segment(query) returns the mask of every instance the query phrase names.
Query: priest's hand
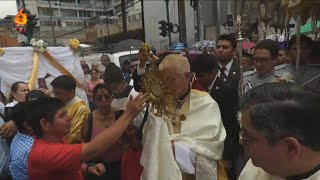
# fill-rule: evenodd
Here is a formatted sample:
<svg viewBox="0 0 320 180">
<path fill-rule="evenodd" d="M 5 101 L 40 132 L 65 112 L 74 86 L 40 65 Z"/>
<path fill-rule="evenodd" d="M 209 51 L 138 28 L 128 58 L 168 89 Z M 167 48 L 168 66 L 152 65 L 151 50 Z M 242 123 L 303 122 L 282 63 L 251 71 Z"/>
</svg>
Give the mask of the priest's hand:
<svg viewBox="0 0 320 180">
<path fill-rule="evenodd" d="M 106 170 L 104 164 L 100 163 L 99 163 L 97 164 L 96 164 L 92 166 L 88 167 L 88 172 L 96 176 L 102 176 L 105 172 Z"/>
<path fill-rule="evenodd" d="M 0 127 L 0 136 L 3 138 L 7 139 L 13 137 L 17 132 L 17 128 L 15 124 L 15 123 L 11 120 L 7 122 L 1 126 Z"/>
</svg>

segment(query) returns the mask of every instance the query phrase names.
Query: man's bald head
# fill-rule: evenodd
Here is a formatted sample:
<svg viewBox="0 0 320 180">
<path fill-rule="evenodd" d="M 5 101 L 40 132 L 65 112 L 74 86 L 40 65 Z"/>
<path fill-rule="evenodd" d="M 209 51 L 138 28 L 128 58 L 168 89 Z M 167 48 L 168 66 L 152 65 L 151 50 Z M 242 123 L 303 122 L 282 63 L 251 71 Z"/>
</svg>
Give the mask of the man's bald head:
<svg viewBox="0 0 320 180">
<path fill-rule="evenodd" d="M 110 62 L 110 59 L 108 55 L 102 55 L 100 58 L 101 64 L 106 67 Z"/>
<path fill-rule="evenodd" d="M 190 83 L 189 85 L 190 79 L 190 65 L 187 59 L 184 57 L 180 55 L 176 54 L 173 54 L 166 56 L 162 62 L 160 64 L 158 69 L 163 70 L 165 76 L 171 87 L 174 90 L 176 98 L 179 99 L 185 97 L 185 96 L 188 92 L 190 88 Z"/>
<path fill-rule="evenodd" d="M 168 68 L 170 68 L 175 69 L 177 73 L 182 74 L 186 73 L 190 73 L 190 65 L 187 58 L 186 58 L 179 54 L 172 54 L 167 56 L 166 56 L 162 62 L 160 63 L 159 68 L 161 70 Z"/>
</svg>

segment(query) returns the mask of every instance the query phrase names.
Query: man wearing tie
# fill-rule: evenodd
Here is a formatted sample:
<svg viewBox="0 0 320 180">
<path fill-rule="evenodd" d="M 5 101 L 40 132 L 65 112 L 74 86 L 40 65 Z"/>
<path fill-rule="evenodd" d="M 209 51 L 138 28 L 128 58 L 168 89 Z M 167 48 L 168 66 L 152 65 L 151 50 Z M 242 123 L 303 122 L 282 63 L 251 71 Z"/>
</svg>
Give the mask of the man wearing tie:
<svg viewBox="0 0 320 180">
<path fill-rule="evenodd" d="M 232 88 L 232 90 L 237 91 L 238 85 L 240 78 L 240 65 L 238 61 L 237 61 L 233 58 L 236 51 L 237 43 L 235 39 L 230 35 L 226 34 L 219 36 L 216 47 L 216 56 L 218 57 L 219 65 L 218 77 L 227 83 L 230 88 Z"/>
<path fill-rule="evenodd" d="M 192 62 L 191 67 L 191 71 L 196 74 L 196 79 L 201 85 L 205 87 L 207 91 L 211 96 L 218 104 L 220 109 L 222 119 L 227 135 L 224 145 L 223 159 L 225 163 L 224 164 L 230 180 L 236 179 L 236 175 L 234 173 L 235 160 L 240 147 L 239 140 L 239 125 L 236 120 L 237 108 L 237 102 L 238 94 L 233 91 L 228 87 L 226 82 L 221 79 L 217 77 L 218 67 L 219 67 L 217 58 L 215 56 L 207 54 L 201 54 Z"/>
</svg>

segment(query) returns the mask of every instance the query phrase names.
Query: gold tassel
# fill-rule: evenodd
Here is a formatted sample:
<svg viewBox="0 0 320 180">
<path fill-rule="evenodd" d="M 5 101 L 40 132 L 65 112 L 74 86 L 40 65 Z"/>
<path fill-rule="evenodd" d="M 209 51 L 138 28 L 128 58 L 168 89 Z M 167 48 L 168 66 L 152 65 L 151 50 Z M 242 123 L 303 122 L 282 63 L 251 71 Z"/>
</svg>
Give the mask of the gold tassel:
<svg viewBox="0 0 320 180">
<path fill-rule="evenodd" d="M 30 78 L 29 77 L 29 81 L 28 86 L 30 90 L 33 90 L 35 87 L 35 82 L 37 77 L 39 64 L 39 55 L 38 51 L 34 51 L 33 60 L 33 66 Z"/>
</svg>

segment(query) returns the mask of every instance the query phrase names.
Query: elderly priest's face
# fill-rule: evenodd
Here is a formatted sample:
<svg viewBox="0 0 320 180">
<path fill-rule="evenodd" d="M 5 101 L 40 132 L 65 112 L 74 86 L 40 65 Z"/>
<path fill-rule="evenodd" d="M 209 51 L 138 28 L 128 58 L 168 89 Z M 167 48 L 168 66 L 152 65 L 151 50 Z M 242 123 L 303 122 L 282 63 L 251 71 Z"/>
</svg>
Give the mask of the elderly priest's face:
<svg viewBox="0 0 320 180">
<path fill-rule="evenodd" d="M 171 87 L 174 92 L 176 99 L 179 99 L 184 97 L 189 91 L 190 86 L 189 82 L 190 76 L 190 67 L 189 63 L 187 59 L 180 55 L 174 54 L 166 56 L 166 57 L 160 65 L 163 71 L 163 73 L 168 82 L 170 87 Z"/>
</svg>

